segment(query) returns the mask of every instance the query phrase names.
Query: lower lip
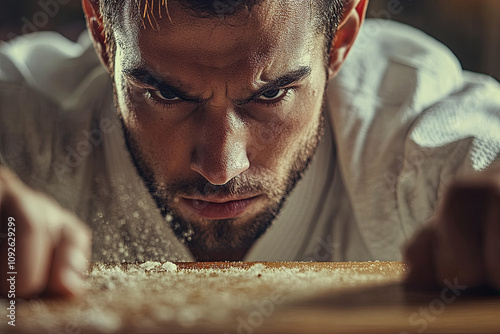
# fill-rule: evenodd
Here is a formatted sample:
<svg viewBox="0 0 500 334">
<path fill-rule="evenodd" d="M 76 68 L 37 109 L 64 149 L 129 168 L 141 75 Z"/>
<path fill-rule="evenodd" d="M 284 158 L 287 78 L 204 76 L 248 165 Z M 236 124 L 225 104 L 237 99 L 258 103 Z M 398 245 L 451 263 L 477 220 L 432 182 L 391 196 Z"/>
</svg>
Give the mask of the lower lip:
<svg viewBox="0 0 500 334">
<path fill-rule="evenodd" d="M 185 199 L 181 200 L 193 211 L 200 216 L 207 219 L 226 219 L 235 218 L 240 215 L 255 201 L 257 197 L 254 197 L 246 199 L 225 202 L 223 203 L 209 202 L 205 201 L 189 199 Z"/>
</svg>

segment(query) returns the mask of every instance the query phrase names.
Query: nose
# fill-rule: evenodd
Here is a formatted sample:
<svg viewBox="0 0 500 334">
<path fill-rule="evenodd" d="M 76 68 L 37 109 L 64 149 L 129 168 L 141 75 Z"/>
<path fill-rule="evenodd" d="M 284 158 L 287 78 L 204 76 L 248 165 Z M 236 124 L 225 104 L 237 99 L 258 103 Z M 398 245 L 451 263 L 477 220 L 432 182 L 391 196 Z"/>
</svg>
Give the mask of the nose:
<svg viewBox="0 0 500 334">
<path fill-rule="evenodd" d="M 196 144 L 191 157 L 191 163 L 190 168 L 200 174 L 209 182 L 214 185 L 221 185 L 225 184 L 233 178 L 247 170 L 250 166 L 250 162 L 247 155 L 245 135 L 246 131 L 244 122 L 233 111 L 210 110 L 208 108 L 203 112 L 203 116 L 199 118 Z"/>
</svg>

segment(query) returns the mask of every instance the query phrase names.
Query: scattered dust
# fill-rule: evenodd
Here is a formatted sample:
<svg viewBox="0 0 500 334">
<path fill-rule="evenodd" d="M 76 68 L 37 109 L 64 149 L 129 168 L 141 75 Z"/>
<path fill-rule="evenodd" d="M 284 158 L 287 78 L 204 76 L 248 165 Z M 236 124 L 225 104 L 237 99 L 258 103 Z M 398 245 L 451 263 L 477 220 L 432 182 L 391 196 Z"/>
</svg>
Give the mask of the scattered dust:
<svg viewBox="0 0 500 334">
<path fill-rule="evenodd" d="M 42 299 L 29 302 L 20 301 L 17 306 L 19 322 L 16 327 L 16 332 L 64 332 L 70 323 L 82 333 L 115 333 L 144 331 L 153 332 L 161 332 L 168 328 L 168 332 L 189 332 L 195 328 L 224 330 L 228 328 L 233 332 L 237 327 L 236 319 L 241 315 L 245 316 L 259 308 L 255 305 L 273 305 L 272 309 L 276 310 L 283 305 L 298 299 L 318 295 L 327 291 L 349 287 L 358 287 L 366 283 L 387 282 L 388 273 L 378 269 L 383 263 L 373 263 L 373 268 L 364 271 L 354 267 L 291 265 L 281 267 L 277 265 L 268 266 L 261 263 L 234 266 L 224 263 L 219 268 L 195 269 L 170 262 L 158 262 L 148 261 L 141 264 L 106 265 L 97 263 L 87 274 L 86 291 L 81 298 L 69 301 L 63 300 Z M 392 277 L 396 278 L 403 273 L 401 269 L 393 269 Z M 0 332 L 4 332 L 6 324 L 0 324 Z"/>
</svg>

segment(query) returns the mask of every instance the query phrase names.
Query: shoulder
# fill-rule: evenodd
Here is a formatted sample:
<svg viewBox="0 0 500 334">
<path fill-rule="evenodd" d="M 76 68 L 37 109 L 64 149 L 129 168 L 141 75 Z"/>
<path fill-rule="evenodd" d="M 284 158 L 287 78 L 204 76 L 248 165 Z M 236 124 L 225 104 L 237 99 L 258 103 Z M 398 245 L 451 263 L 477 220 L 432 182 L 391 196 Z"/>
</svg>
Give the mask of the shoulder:
<svg viewBox="0 0 500 334">
<path fill-rule="evenodd" d="M 8 165 L 20 175 L 32 178 L 34 175 L 41 180 L 49 179 L 54 172 L 53 163 L 67 156 L 65 149 L 69 144 L 73 148 L 82 138 L 82 131 L 92 129 L 104 113 L 111 113 L 112 99 L 112 88 L 109 77 L 100 64 L 88 37 L 84 35 L 78 42 L 73 42 L 56 33 L 44 32 L 19 37 L 12 41 L 0 45 L 0 136 L 7 139 L 0 141 L 0 158 L 2 163 Z"/>
<path fill-rule="evenodd" d="M 99 106 L 99 101 L 108 100 L 111 94 L 111 82 L 108 74 L 101 65 L 86 31 L 77 42 L 70 41 L 61 35 L 53 32 L 39 32 L 18 37 L 7 43 L 0 44 L 0 117 L 9 120 L 14 120 L 9 124 L 3 124 L 3 131 L 25 118 L 30 119 L 39 115 L 46 123 L 52 121 L 57 124 L 63 119 L 69 119 L 75 122 L 83 122 L 92 116 L 91 109 Z"/>
<path fill-rule="evenodd" d="M 363 94 L 364 98 L 388 104 L 411 103 L 414 108 L 421 109 L 437 101 L 458 87 L 462 79 L 462 70 L 459 61 L 447 47 L 424 33 L 412 27 L 392 21 L 377 19 L 368 19 L 363 26 L 353 47 L 344 65 L 339 74 L 330 84 L 348 94 Z"/>
<path fill-rule="evenodd" d="M 464 71 L 463 76 L 463 81 L 459 88 L 422 112 L 420 116 L 410 129 L 409 134 L 410 141 L 415 145 L 429 149 L 438 149 L 445 146 L 450 147 L 451 143 L 467 142 L 464 160 L 459 154 L 458 159 L 472 172 L 486 169 L 500 157 L 500 84 L 494 79 L 485 75 Z M 450 152 L 449 158 L 457 155 L 457 151 Z"/>
<path fill-rule="evenodd" d="M 0 117 L 22 124 L 21 119 L 30 119 L 37 115 L 44 119 L 45 123 L 52 121 L 57 124 L 62 117 L 72 118 L 76 121 L 89 117 L 90 113 L 82 112 L 94 106 L 101 100 L 109 97 L 111 84 L 110 79 L 96 55 L 87 32 L 83 33 L 77 42 L 70 41 L 61 35 L 53 32 L 39 32 L 21 36 L 9 42 L 0 44 Z M 3 131 L 12 124 L 3 123 Z"/>
<path fill-rule="evenodd" d="M 338 161 L 361 228 L 366 231 L 383 230 L 386 235 L 399 235 L 400 240 L 433 213 L 446 180 L 457 175 L 477 172 L 497 163 L 500 150 L 500 86 L 497 81 L 487 76 L 463 71 L 456 57 L 443 45 L 423 33 L 404 25 L 387 21 L 376 20 L 367 22 L 338 76 L 331 81 L 328 90 L 328 110 L 337 145 Z M 365 239 L 376 243 L 367 231 Z"/>
<path fill-rule="evenodd" d="M 61 35 L 53 32 L 39 32 L 21 36 L 13 40 L 0 45 L 0 81 L 4 84 L 21 84 L 29 87 L 40 95 L 58 102 L 68 97 L 90 73 L 96 69 L 100 69 L 99 61 L 94 51 L 87 33 L 83 33 L 77 42 L 70 41 Z"/>
<path fill-rule="evenodd" d="M 384 138 L 401 143 L 406 140 L 410 140 L 424 147 L 439 147 L 464 138 L 487 138 L 490 146 L 498 141 L 498 124 L 500 117 L 500 84 L 494 79 L 486 75 L 464 71 L 455 56 L 442 44 L 416 29 L 397 23 L 381 20 L 371 20 L 363 27 L 358 40 L 340 72 L 330 83 L 327 93 L 329 111 L 337 136 L 355 136 L 364 141 L 363 148 L 370 144 L 366 139 L 372 139 L 379 143 Z M 475 168 L 483 169 L 488 165 L 484 162 L 474 161 Z M 491 151 L 489 162 L 493 160 Z"/>
</svg>

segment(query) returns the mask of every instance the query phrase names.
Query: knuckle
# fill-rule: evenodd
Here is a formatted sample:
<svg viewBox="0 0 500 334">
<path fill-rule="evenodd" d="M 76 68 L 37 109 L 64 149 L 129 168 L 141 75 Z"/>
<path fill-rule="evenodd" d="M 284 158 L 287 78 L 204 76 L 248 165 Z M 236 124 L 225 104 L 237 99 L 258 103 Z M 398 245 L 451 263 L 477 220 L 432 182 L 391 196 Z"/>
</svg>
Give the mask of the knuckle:
<svg viewBox="0 0 500 334">
<path fill-rule="evenodd" d="M 43 233 L 45 229 L 44 227 L 45 223 L 43 218 L 33 217 L 29 214 L 25 214 L 23 219 L 17 219 L 19 232 L 19 237 L 24 239 L 28 239 L 34 236 L 39 236 Z"/>
<path fill-rule="evenodd" d="M 84 223 L 71 213 L 67 212 L 65 219 L 64 228 L 64 232 L 71 241 L 81 249 L 89 249 L 92 238 L 92 230 Z"/>
<path fill-rule="evenodd" d="M 86 225 L 82 222 L 79 221 L 78 228 L 79 235 L 80 235 L 86 244 L 87 244 L 91 241 L 92 237 L 92 230 Z"/>
</svg>

